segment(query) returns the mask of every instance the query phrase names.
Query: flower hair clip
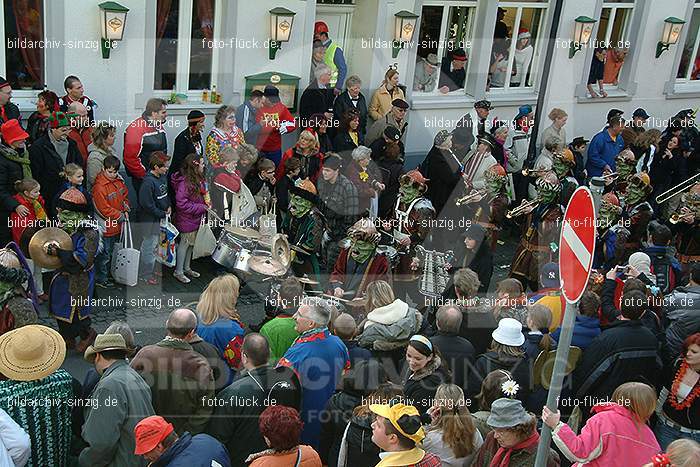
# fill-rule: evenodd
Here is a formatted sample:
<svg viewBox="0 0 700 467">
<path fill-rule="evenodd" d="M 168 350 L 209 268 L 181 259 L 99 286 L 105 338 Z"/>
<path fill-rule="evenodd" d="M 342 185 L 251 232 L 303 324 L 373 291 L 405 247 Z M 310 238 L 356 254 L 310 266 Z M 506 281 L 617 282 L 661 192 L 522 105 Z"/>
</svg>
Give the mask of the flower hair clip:
<svg viewBox="0 0 700 467">
<path fill-rule="evenodd" d="M 507 396 L 513 398 L 517 393 L 519 389 L 519 385 L 512 379 L 508 379 L 502 383 L 501 388 L 502 392 Z"/>
<path fill-rule="evenodd" d="M 670 459 L 666 453 L 662 453 L 655 455 L 652 459 L 652 463 L 653 467 L 670 467 L 673 465 Z"/>
</svg>

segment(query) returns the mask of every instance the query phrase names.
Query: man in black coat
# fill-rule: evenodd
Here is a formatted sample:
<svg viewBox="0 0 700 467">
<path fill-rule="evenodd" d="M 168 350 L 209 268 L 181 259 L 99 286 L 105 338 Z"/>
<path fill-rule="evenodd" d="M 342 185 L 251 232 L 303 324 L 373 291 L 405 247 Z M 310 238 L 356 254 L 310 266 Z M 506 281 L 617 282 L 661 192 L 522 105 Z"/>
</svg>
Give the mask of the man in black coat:
<svg viewBox="0 0 700 467">
<path fill-rule="evenodd" d="M 474 347 L 468 340 L 460 336 L 459 333 L 462 321 L 462 311 L 458 305 L 444 305 L 437 310 L 436 317 L 437 334 L 429 339 L 440 351 L 443 358 L 452 372 L 453 379 L 453 383 L 457 385 L 466 391 L 467 387 L 467 376 L 470 367 L 474 363 L 476 354 Z"/>
<path fill-rule="evenodd" d="M 42 196 L 47 203 L 50 217 L 54 217 L 56 213 L 52 202 L 59 191 L 64 182 L 60 174 L 67 163 L 74 163 L 83 167 L 83 159 L 76 144 L 72 139 L 68 138 L 71 128 L 69 120 L 63 112 L 53 112 L 50 118 L 50 128 L 48 133 L 35 141 L 29 149 L 30 163 L 33 178 L 40 182 Z"/>
<path fill-rule="evenodd" d="M 299 107 L 299 116 L 303 119 L 308 121 L 313 114 L 319 113 L 323 114 L 330 120 L 333 116 L 333 102 L 335 97 L 332 89 L 327 88 L 330 82 L 331 72 L 330 68 L 326 64 L 322 64 L 316 67 L 315 73 L 316 79 L 306 88 L 301 97 Z"/>
<path fill-rule="evenodd" d="M 443 60 L 441 67 L 438 89 L 441 93 L 445 94 L 449 92 L 464 88 L 466 73 L 465 64 L 466 66 L 467 57 L 466 52 L 462 49 L 456 49 L 451 55 L 451 60 Z"/>
<path fill-rule="evenodd" d="M 301 406 L 301 387 L 297 377 L 292 369 L 284 367 L 274 369 L 269 365 L 270 351 L 266 338 L 259 333 L 250 333 L 245 338 L 242 345 L 242 362 L 245 369 L 235 381 L 217 395 L 215 409 L 206 432 L 216 438 L 226 446 L 231 456 L 231 465 L 245 465 L 245 460 L 250 454 L 262 451 L 268 448 L 258 427 L 258 417 L 268 405 L 284 405 L 300 410 Z"/>
<path fill-rule="evenodd" d="M 433 146 L 420 167 L 420 171 L 428 181 L 428 189 L 425 196 L 431 201 L 438 215 L 443 209 L 445 205 L 451 198 L 461 178 L 462 165 L 452 150 L 452 137 L 447 130 L 441 130 L 435 137 Z"/>
<path fill-rule="evenodd" d="M 359 125 L 358 130 L 359 134 L 363 140 L 366 133 L 367 127 L 368 108 L 365 97 L 360 91 L 362 83 L 358 76 L 352 75 L 346 79 L 346 83 L 347 89 L 336 98 L 333 107 L 334 121 L 339 122 L 346 111 L 350 109 L 354 109 L 358 111 L 359 115 Z"/>
<path fill-rule="evenodd" d="M 21 115 L 18 107 L 14 103 L 10 102 L 12 95 L 12 89 L 10 84 L 4 77 L 0 77 L 0 124 L 4 123 L 10 120 L 15 119 L 21 123 Z"/>
</svg>

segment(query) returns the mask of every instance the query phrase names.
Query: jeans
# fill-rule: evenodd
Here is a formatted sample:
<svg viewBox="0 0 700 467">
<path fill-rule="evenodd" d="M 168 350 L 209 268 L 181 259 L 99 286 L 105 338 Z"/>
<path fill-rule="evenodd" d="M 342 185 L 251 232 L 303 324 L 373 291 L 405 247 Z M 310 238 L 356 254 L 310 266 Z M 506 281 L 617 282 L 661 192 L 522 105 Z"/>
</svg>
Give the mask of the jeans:
<svg viewBox="0 0 700 467">
<path fill-rule="evenodd" d="M 693 433 L 684 433 L 677 429 L 666 424 L 659 420 L 656 424 L 654 431 L 656 437 L 663 451 L 665 451 L 670 443 L 674 440 L 684 438 L 691 439 L 697 442 L 700 442 L 700 431 Z"/>
<path fill-rule="evenodd" d="M 156 259 L 155 254 L 155 250 L 158 244 L 159 234 L 148 234 L 144 236 L 140 248 L 141 269 L 140 270 L 142 277 L 149 278 L 154 274 L 154 268 Z"/>
<path fill-rule="evenodd" d="M 109 278 L 109 266 L 111 262 L 112 253 L 114 245 L 119 237 L 119 235 L 108 237 L 103 237 L 102 241 L 103 245 L 103 250 L 98 255 L 96 259 L 96 282 L 105 283 Z"/>
</svg>

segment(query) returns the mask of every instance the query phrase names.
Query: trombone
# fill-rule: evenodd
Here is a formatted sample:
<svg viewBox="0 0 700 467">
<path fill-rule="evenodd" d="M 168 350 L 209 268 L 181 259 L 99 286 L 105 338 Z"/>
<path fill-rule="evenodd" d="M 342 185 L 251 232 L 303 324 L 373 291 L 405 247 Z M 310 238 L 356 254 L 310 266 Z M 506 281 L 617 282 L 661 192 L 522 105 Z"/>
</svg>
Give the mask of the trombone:
<svg viewBox="0 0 700 467">
<path fill-rule="evenodd" d="M 521 172 L 523 176 L 528 177 L 538 177 L 552 170 L 550 169 L 543 168 L 535 169 L 529 169 L 525 168 Z"/>
<path fill-rule="evenodd" d="M 456 200 L 456 205 L 459 206 L 472 203 L 477 201 L 487 194 L 487 192 L 484 188 L 480 190 L 473 190 L 465 196 L 461 197 Z"/>
<path fill-rule="evenodd" d="M 541 201 L 539 197 L 538 197 L 530 201 L 525 202 L 515 208 L 511 210 L 506 213 L 506 218 L 510 219 L 514 217 L 517 217 L 524 214 L 527 209 L 531 208 L 535 208 L 539 205 Z"/>
<path fill-rule="evenodd" d="M 700 177 L 700 172 L 666 191 L 661 194 L 657 196 L 655 200 L 657 204 L 661 204 L 667 201 L 677 195 L 687 190 L 700 180 L 698 180 Z"/>
</svg>

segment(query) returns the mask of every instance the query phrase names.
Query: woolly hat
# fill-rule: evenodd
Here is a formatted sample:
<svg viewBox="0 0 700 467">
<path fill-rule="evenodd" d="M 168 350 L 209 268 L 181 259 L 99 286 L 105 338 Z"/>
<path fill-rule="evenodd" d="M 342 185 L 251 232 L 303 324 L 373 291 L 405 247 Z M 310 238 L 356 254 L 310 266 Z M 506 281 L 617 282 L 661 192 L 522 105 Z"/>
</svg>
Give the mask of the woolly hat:
<svg viewBox="0 0 700 467">
<path fill-rule="evenodd" d="M 529 31 L 525 28 L 521 28 L 519 31 L 517 38 L 519 40 L 525 39 L 527 38 L 531 38 L 531 35 Z"/>
<path fill-rule="evenodd" d="M 646 277 L 655 282 L 655 275 L 651 271 L 651 259 L 646 253 L 642 252 L 635 252 L 629 257 L 628 264 L 636 269 L 639 273 L 643 273 Z"/>
<path fill-rule="evenodd" d="M 21 125 L 17 119 L 11 119 L 4 123 L 0 128 L 0 132 L 3 140 L 8 146 L 15 142 L 25 140 L 29 137 L 28 133 L 22 129 Z"/>
<path fill-rule="evenodd" d="M 452 54 L 452 60 L 465 61 L 467 60 L 467 55 L 464 49 L 460 48 L 455 50 Z"/>
<path fill-rule="evenodd" d="M 205 120 L 206 117 L 204 113 L 200 111 L 195 109 L 196 110 L 193 110 L 188 113 L 187 118 L 188 124 L 194 124 Z"/>
<path fill-rule="evenodd" d="M 279 97 L 279 89 L 276 87 L 272 85 L 266 85 L 264 89 L 263 94 L 265 97 Z"/>
<path fill-rule="evenodd" d="M 56 111 L 51 113 L 49 117 L 50 128 L 54 129 L 57 128 L 66 127 L 70 126 L 70 120 L 64 112 Z"/>
</svg>

